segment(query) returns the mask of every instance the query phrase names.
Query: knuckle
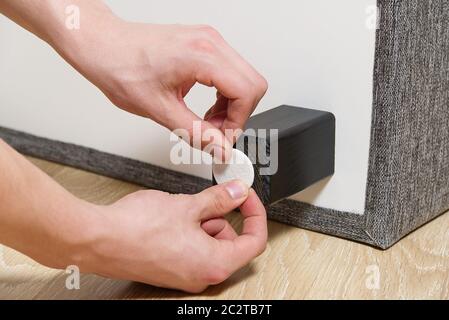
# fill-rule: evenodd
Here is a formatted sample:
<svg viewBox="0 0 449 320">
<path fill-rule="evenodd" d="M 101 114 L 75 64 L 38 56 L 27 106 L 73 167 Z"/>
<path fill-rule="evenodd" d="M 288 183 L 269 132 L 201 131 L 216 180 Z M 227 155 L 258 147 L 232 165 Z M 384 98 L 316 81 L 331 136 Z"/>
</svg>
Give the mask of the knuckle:
<svg viewBox="0 0 449 320">
<path fill-rule="evenodd" d="M 253 100 L 258 101 L 264 96 L 268 89 L 268 84 L 267 80 L 263 77 L 261 76 L 257 76 L 253 81 L 249 82 L 248 82 L 247 86 L 244 91 L 250 100 L 249 102 L 253 103 Z"/>
<path fill-rule="evenodd" d="M 242 97 L 244 92 L 244 97 L 246 97 L 248 103 L 250 103 L 261 94 L 260 84 L 259 84 L 257 80 L 248 80 L 246 84 L 241 86 L 242 93 L 241 91 Z"/>
<path fill-rule="evenodd" d="M 211 55 L 217 53 L 217 44 L 222 38 L 219 32 L 212 27 L 208 25 L 199 25 L 197 28 L 198 32 L 194 36 L 190 38 L 190 47 L 196 52 L 203 54 L 207 54 Z"/>
<path fill-rule="evenodd" d="M 198 38 L 191 39 L 190 42 L 190 46 L 192 50 L 201 54 L 211 55 L 215 53 L 216 51 L 216 47 L 212 41 L 211 42 L 208 38 L 200 37 L 196 37 Z"/>
<path fill-rule="evenodd" d="M 230 271 L 225 268 L 221 267 L 215 267 L 209 267 L 207 271 L 204 274 L 204 281 L 209 284 L 218 284 L 224 281 L 230 277 L 231 273 Z"/>
<path fill-rule="evenodd" d="M 220 192 L 216 192 L 216 193 L 212 195 L 212 200 L 213 208 L 218 212 L 225 212 L 227 208 L 226 201 L 227 203 L 227 199 L 224 195 L 224 191 L 223 193 L 220 189 Z"/>
<path fill-rule="evenodd" d="M 264 94 L 265 94 L 268 89 L 269 85 L 267 80 L 262 76 L 260 76 L 259 83 L 259 87 L 263 95 Z"/>
<path fill-rule="evenodd" d="M 217 40 L 221 38 L 221 34 L 213 27 L 209 25 L 201 25 L 200 24 L 199 29 L 205 37 L 209 37 L 210 39 Z"/>
<path fill-rule="evenodd" d="M 261 241 L 258 246 L 256 252 L 257 252 L 257 256 L 261 255 L 266 249 L 267 247 L 267 241 L 265 240 L 263 241 Z"/>
<path fill-rule="evenodd" d="M 184 287 L 184 291 L 192 294 L 198 294 L 204 292 L 208 287 L 208 285 L 198 284 L 193 284 L 191 285 L 190 285 L 185 288 Z"/>
<path fill-rule="evenodd" d="M 256 243 L 255 244 L 255 257 L 259 256 L 260 255 L 266 250 L 267 246 L 267 239 L 265 236 L 264 238 L 258 239 Z"/>
</svg>

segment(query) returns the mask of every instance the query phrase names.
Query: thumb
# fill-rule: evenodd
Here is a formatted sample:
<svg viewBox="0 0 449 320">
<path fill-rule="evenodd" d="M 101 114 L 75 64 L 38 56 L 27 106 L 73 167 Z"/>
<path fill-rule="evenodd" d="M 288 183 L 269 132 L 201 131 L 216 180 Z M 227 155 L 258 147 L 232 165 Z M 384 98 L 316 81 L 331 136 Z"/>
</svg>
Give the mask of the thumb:
<svg viewBox="0 0 449 320">
<path fill-rule="evenodd" d="M 185 130 L 188 136 L 185 138 L 183 134 L 179 134 L 183 139 L 188 138 L 188 142 L 192 147 L 203 151 L 212 155 L 215 161 L 221 163 L 231 158 L 232 152 L 232 144 L 225 136 L 222 131 L 211 123 L 200 118 L 193 112 L 189 109 L 183 101 L 176 100 L 177 107 L 175 108 L 173 113 L 170 117 L 169 123 L 163 124 L 169 129 L 176 132 Z"/>
<path fill-rule="evenodd" d="M 243 182 L 239 180 L 234 180 L 229 182 L 213 186 L 193 196 L 195 204 L 198 209 L 198 220 L 202 221 L 220 217 L 225 215 L 243 204 L 247 198 L 249 193 L 249 187 Z"/>
</svg>

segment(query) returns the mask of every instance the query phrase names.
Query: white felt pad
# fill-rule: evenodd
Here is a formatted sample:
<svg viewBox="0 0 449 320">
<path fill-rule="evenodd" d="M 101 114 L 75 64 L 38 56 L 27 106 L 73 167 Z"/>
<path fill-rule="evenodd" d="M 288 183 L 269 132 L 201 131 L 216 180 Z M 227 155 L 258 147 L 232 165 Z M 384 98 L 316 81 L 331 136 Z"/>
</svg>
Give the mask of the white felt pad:
<svg viewBox="0 0 449 320">
<path fill-rule="evenodd" d="M 232 154 L 231 160 L 226 163 L 222 164 L 213 164 L 212 169 L 213 175 L 218 184 L 224 183 L 230 181 L 238 179 L 242 181 L 248 185 L 248 188 L 252 186 L 254 179 L 254 171 L 253 166 L 249 158 L 241 151 L 237 149 L 233 149 Z"/>
</svg>

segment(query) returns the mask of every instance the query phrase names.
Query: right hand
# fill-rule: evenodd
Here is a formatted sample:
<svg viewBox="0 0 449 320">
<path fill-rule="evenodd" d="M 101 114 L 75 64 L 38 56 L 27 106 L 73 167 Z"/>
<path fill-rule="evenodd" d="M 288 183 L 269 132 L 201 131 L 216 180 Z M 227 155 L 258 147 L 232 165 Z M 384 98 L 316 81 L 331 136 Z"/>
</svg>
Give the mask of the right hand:
<svg viewBox="0 0 449 320">
<path fill-rule="evenodd" d="M 104 14 L 102 23 L 90 21 L 91 28 L 81 29 L 75 41 L 56 42 L 54 46 L 69 43 L 68 47 L 59 50 L 74 67 L 94 84 L 117 106 L 129 112 L 149 118 L 171 130 L 182 129 L 189 135 L 189 143 L 193 144 L 193 124 L 196 120 L 201 126 L 201 136 L 194 138 L 201 142 L 201 149 L 208 147 L 216 157 L 222 159 L 223 153 L 228 157 L 235 141 L 238 130 L 243 130 L 246 122 L 267 90 L 268 85 L 266 80 L 230 46 L 216 30 L 208 26 L 164 25 L 137 23 L 132 23 Z M 217 92 L 217 99 L 207 112 L 203 120 L 190 110 L 184 100 L 189 91 L 197 83 L 216 88 Z M 225 138 L 226 129 L 234 136 Z"/>
<path fill-rule="evenodd" d="M 195 195 L 171 194 L 153 190 L 137 192 L 129 195 L 109 206 L 102 207 L 104 224 L 104 235 L 95 243 L 94 250 L 90 254 L 90 258 L 79 262 L 82 270 L 92 272 L 109 277 L 138 281 L 162 287 L 181 289 L 190 292 L 201 292 L 210 285 L 217 284 L 225 280 L 234 272 L 244 266 L 264 251 L 267 239 L 267 226 L 265 209 L 253 189 L 248 189 L 243 183 L 236 180 L 225 184 L 214 186 Z M 242 235 L 238 235 L 229 223 L 222 217 L 239 206 L 244 219 Z"/>
</svg>

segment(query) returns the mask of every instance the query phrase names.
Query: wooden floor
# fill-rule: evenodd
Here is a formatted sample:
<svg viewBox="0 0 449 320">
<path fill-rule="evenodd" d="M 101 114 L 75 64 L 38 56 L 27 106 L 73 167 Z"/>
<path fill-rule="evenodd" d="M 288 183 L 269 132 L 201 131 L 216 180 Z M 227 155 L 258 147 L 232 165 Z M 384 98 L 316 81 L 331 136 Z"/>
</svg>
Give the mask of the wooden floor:
<svg viewBox="0 0 449 320">
<path fill-rule="evenodd" d="M 241 270 L 225 283 L 210 288 L 200 295 L 192 295 L 131 282 L 107 279 L 92 275 L 81 275 L 81 285 L 79 290 L 68 290 L 65 286 L 67 275 L 64 271 L 54 270 L 43 267 L 26 257 L 4 246 L 0 246 L 0 298 L 18 299 L 22 298 L 93 299 L 123 298 L 128 299 L 156 299 L 171 298 L 190 299 L 194 298 L 253 299 L 372 299 L 413 299 L 417 298 L 430 299 L 449 299 L 449 214 L 445 214 L 407 237 L 387 251 L 382 251 L 360 244 L 288 226 L 269 221 L 269 242 L 266 252 L 247 267 Z M 29 159 L 77 196 L 95 203 L 107 204 L 131 192 L 138 190 L 138 186 L 40 160 Z M 235 226 L 240 223 L 236 214 L 230 218 Z"/>
</svg>

